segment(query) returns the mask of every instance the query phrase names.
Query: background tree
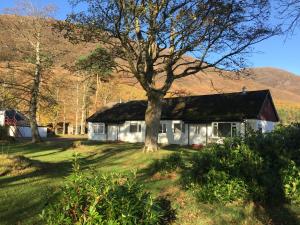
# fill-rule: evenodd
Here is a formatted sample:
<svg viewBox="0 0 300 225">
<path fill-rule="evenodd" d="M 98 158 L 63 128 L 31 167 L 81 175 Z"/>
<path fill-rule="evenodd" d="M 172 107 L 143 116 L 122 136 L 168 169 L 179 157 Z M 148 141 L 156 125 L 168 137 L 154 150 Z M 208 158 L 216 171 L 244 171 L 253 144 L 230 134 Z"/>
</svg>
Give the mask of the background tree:
<svg viewBox="0 0 300 225">
<path fill-rule="evenodd" d="M 27 85 L 14 83 L 10 85 L 13 88 L 21 88 L 27 91 L 30 95 L 29 102 L 29 118 L 32 134 L 32 142 L 35 143 L 40 141 L 37 122 L 37 113 L 39 102 L 40 87 L 42 80 L 42 74 L 45 73 L 45 69 L 51 65 L 51 55 L 46 53 L 43 48 L 43 44 L 44 44 L 46 40 L 43 34 L 46 28 L 51 26 L 50 21 L 55 10 L 55 7 L 51 5 L 48 5 L 42 8 L 35 6 L 31 1 L 27 0 L 17 1 L 15 8 L 7 9 L 6 12 L 20 16 L 27 16 L 25 17 L 21 17 L 12 24 L 10 26 L 7 30 L 9 30 L 12 36 L 17 34 L 21 36 L 28 44 L 26 49 L 18 49 L 21 51 L 26 51 L 28 55 L 27 59 L 31 62 L 34 67 L 30 80 Z"/>
<path fill-rule="evenodd" d="M 295 29 L 300 26 L 300 0 L 283 0 L 279 1 L 279 10 L 280 18 L 284 20 L 287 27 L 287 30 L 292 33 L 294 33 Z"/>
<path fill-rule="evenodd" d="M 85 56 L 80 57 L 75 64 L 75 70 L 78 71 L 81 76 L 81 80 L 83 87 L 82 97 L 81 120 L 81 134 L 85 134 L 85 121 L 88 114 L 89 104 L 90 99 L 89 98 L 92 91 L 95 90 L 94 106 L 95 112 L 97 109 L 100 84 L 102 82 L 107 82 L 110 78 L 112 70 L 114 66 L 114 61 L 111 55 L 104 49 L 100 47 L 98 47 L 89 54 Z"/>
<path fill-rule="evenodd" d="M 175 80 L 212 68 L 218 68 L 237 71 L 245 65 L 245 57 L 251 50 L 251 46 L 276 34 L 278 30 L 271 28 L 268 24 L 270 13 L 269 1 L 263 0 L 238 1 L 216 0 L 135 0 L 76 0 L 71 2 L 75 8 L 80 3 L 86 3 L 86 11 L 70 14 L 65 23 L 59 23 L 58 28 L 72 41 L 97 41 L 102 43 L 118 57 L 118 69 L 123 72 L 133 74 L 147 94 L 148 104 L 145 117 L 146 126 L 145 151 L 154 151 L 158 149 L 157 140 L 163 98 L 166 94 Z"/>
</svg>

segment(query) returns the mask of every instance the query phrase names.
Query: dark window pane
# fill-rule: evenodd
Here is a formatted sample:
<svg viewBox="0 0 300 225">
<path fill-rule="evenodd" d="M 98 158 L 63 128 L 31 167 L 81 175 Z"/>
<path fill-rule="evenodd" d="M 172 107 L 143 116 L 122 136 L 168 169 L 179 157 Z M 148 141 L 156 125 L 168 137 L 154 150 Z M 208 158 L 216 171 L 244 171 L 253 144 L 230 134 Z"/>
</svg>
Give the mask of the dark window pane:
<svg viewBox="0 0 300 225">
<path fill-rule="evenodd" d="M 167 133 L 167 131 L 166 124 L 162 123 L 164 124 L 160 124 L 159 131 L 159 133 Z"/>
<path fill-rule="evenodd" d="M 131 125 L 130 123 L 130 132 L 133 133 L 138 132 L 138 125 L 136 123 L 132 123 Z"/>
<path fill-rule="evenodd" d="M 221 137 L 231 137 L 231 123 L 218 123 L 218 136 Z"/>
<path fill-rule="evenodd" d="M 236 137 L 237 135 L 237 130 L 236 126 L 232 126 L 232 137 Z"/>
</svg>

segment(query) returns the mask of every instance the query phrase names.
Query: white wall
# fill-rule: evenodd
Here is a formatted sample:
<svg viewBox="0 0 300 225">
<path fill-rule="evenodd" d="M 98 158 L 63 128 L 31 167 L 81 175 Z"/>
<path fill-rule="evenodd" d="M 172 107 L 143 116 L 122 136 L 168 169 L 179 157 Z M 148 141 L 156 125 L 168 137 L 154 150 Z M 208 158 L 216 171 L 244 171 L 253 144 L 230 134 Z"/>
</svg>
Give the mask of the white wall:
<svg viewBox="0 0 300 225">
<path fill-rule="evenodd" d="M 122 141 L 131 143 L 144 142 L 145 136 L 145 128 L 146 126 L 144 121 L 127 121 L 123 124 L 121 124 L 119 129 L 120 131 L 119 136 L 119 140 Z M 130 123 L 136 123 L 139 125 L 141 125 L 141 132 L 137 132 L 133 133 L 130 132 Z"/>
<path fill-rule="evenodd" d="M 257 120 L 251 119 L 246 121 L 248 125 L 250 125 L 251 128 L 255 131 L 259 130 L 260 128 L 262 129 L 262 133 L 265 133 L 273 131 L 275 128 L 276 122 L 267 121 L 261 120 Z"/>
<path fill-rule="evenodd" d="M 160 122 L 166 124 L 167 133 L 158 133 L 158 143 L 163 144 L 173 144 L 184 145 L 201 144 L 206 145 L 206 138 L 209 144 L 211 142 L 217 142 L 222 138 L 213 137 L 212 132 L 213 132 L 212 123 L 207 124 L 184 124 L 185 128 L 185 132 L 173 133 L 175 123 L 182 122 L 178 120 L 170 121 L 172 120 L 165 120 Z M 88 138 L 91 140 L 97 140 L 101 141 L 112 140 L 118 140 L 126 142 L 133 143 L 144 142 L 145 138 L 145 130 L 146 126 L 144 121 L 126 121 L 125 123 L 118 125 L 108 125 L 107 130 L 109 134 L 93 134 L 92 123 L 88 123 Z M 275 124 L 274 122 L 255 120 L 247 120 L 247 124 L 249 124 L 254 130 L 258 130 L 261 125 L 263 133 L 273 131 Z M 141 126 L 141 132 L 136 132 L 134 133 L 130 132 L 130 123 L 135 123 Z M 245 130 L 245 124 L 243 123 L 236 122 L 237 126 L 237 132 L 243 135 Z M 200 133 L 196 135 L 196 126 L 200 126 Z M 188 128 L 189 130 L 189 137 L 188 134 Z"/>
<path fill-rule="evenodd" d="M 31 128 L 29 127 L 23 127 L 19 126 L 16 128 L 20 131 L 18 132 L 16 132 L 16 130 L 14 126 L 10 126 L 9 129 L 9 136 L 16 137 L 16 136 L 21 137 L 32 137 Z M 47 136 L 47 127 L 38 127 L 38 131 L 41 138 L 46 138 Z"/>
<path fill-rule="evenodd" d="M 185 132 L 179 132 L 175 133 L 173 132 L 175 123 L 180 123 L 183 121 L 177 120 L 172 120 L 174 121 L 168 120 L 164 120 L 160 122 L 166 124 L 167 132 L 168 133 L 159 133 L 158 138 L 158 143 L 165 144 L 170 144 L 187 145 L 188 143 L 188 125 L 186 124 L 184 124 L 184 128 Z"/>
<path fill-rule="evenodd" d="M 107 130 L 109 134 L 93 134 L 92 123 L 88 123 L 88 138 L 91 140 L 100 140 L 98 141 L 114 140 L 115 135 L 111 134 L 117 130 L 118 134 L 118 140 L 126 142 L 133 143 L 144 142 L 145 138 L 145 134 L 146 126 L 144 121 L 126 121 L 125 123 L 118 125 L 108 125 Z M 184 124 L 185 128 L 185 132 L 180 132 L 174 133 L 173 131 L 175 123 L 182 122 L 178 120 L 177 121 L 173 121 L 167 120 L 169 121 L 161 121 L 161 123 L 166 123 L 167 133 L 159 133 L 158 138 L 158 143 L 165 144 L 169 144 L 188 145 L 188 124 Z M 130 132 L 130 123 L 135 123 L 141 126 L 141 132 L 136 132 L 134 133 Z M 210 132 L 211 134 L 211 129 Z"/>
<path fill-rule="evenodd" d="M 4 126 L 5 122 L 5 111 L 0 111 L 0 126 Z"/>
</svg>

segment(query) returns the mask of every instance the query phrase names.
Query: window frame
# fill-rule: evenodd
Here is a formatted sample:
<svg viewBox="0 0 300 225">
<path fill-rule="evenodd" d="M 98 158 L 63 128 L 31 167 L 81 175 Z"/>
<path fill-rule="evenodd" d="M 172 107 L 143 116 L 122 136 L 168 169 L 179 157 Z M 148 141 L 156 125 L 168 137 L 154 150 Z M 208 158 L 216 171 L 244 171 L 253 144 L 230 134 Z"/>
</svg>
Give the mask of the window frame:
<svg viewBox="0 0 300 225">
<path fill-rule="evenodd" d="M 194 125 L 195 127 L 195 132 L 194 130 L 195 134 L 199 135 L 200 133 L 201 135 L 201 125 Z"/>
<path fill-rule="evenodd" d="M 106 127 L 104 123 L 93 123 L 92 126 L 93 134 L 98 135 L 102 135 L 106 133 L 105 130 L 106 132 Z M 99 131 L 103 130 L 102 131 L 102 132 Z"/>
<path fill-rule="evenodd" d="M 168 129 L 167 128 L 167 124 L 166 123 L 162 123 L 161 121 L 159 129 L 159 134 L 166 134 Z"/>
<path fill-rule="evenodd" d="M 141 133 L 142 131 L 141 124 L 137 122 L 130 122 L 129 127 L 129 133 Z M 136 126 L 136 131 L 132 131 L 132 126 Z"/>
<path fill-rule="evenodd" d="M 238 136 L 238 122 L 213 122 L 212 125 L 212 136 L 215 138 L 228 138 L 228 137 L 230 138 Z M 230 124 L 230 136 L 219 136 L 219 124 Z M 234 135 L 234 131 L 235 129 L 235 133 Z"/>
<path fill-rule="evenodd" d="M 174 134 L 177 133 L 185 133 L 185 124 L 182 122 L 174 122 L 173 125 L 173 132 Z M 179 124 L 180 125 L 180 129 L 179 130 L 181 131 L 176 132 L 175 124 Z"/>
</svg>

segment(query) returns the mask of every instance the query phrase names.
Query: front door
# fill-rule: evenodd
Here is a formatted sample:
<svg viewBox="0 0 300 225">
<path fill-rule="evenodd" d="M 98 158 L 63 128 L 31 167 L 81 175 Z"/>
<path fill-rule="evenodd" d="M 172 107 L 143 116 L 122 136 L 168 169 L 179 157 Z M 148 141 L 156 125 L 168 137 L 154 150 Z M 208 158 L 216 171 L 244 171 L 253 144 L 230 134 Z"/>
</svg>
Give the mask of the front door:
<svg viewBox="0 0 300 225">
<path fill-rule="evenodd" d="M 108 125 L 108 140 L 113 141 L 117 141 L 118 139 L 118 125 Z"/>
</svg>

